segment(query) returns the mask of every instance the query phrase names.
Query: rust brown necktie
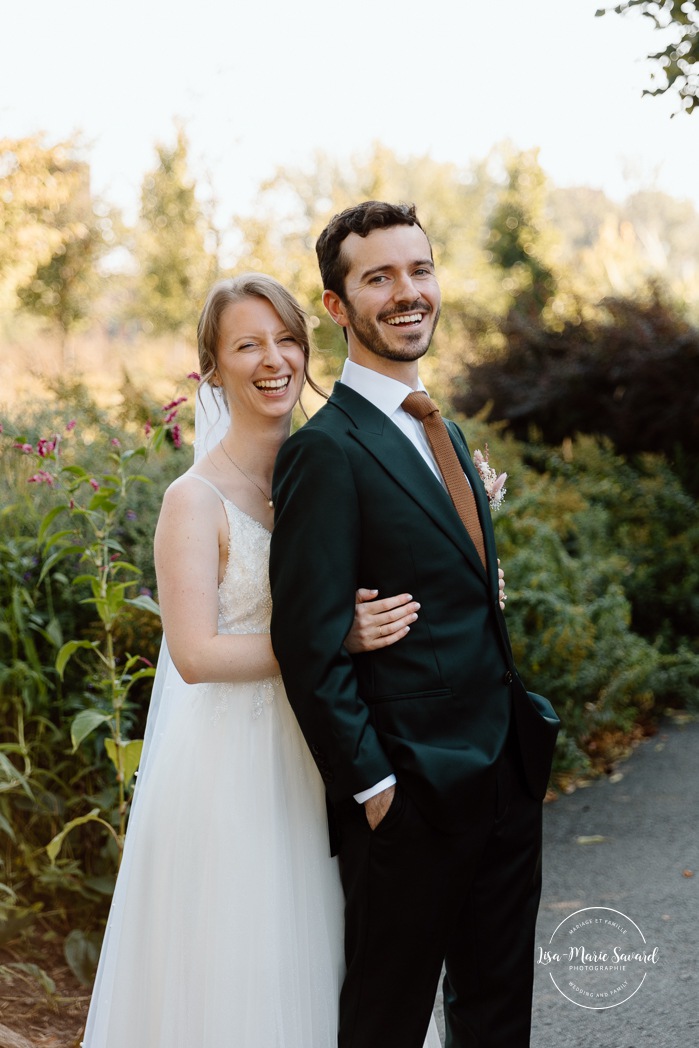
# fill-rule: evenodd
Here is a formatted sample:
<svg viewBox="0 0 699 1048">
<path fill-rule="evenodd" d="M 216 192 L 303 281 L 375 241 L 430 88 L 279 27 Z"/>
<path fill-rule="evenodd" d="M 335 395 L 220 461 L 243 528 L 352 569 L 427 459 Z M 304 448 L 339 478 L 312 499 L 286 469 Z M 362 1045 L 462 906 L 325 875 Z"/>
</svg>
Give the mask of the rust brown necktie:
<svg viewBox="0 0 699 1048">
<path fill-rule="evenodd" d="M 484 567 L 487 568 L 483 534 L 479 519 L 474 495 L 451 441 L 447 428 L 437 406 L 425 392 L 417 391 L 408 395 L 402 403 L 403 410 L 423 423 L 426 434 L 454 505 L 475 546 Z"/>
</svg>

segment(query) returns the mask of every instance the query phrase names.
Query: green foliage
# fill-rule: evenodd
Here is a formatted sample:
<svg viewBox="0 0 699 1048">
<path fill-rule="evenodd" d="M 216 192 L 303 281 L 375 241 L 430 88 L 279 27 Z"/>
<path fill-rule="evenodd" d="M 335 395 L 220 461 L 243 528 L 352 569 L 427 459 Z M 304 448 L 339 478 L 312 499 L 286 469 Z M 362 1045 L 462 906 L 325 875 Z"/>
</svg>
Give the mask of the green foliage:
<svg viewBox="0 0 699 1048">
<path fill-rule="evenodd" d="M 52 211 L 50 221 L 58 233 L 57 246 L 47 260 L 38 262 L 35 270 L 17 289 L 18 299 L 25 310 L 48 319 L 57 325 L 64 339 L 89 316 L 100 285 L 97 267 L 100 259 L 114 240 L 112 221 L 107 209 L 96 206 L 91 197 L 89 182 L 89 166 L 84 162 L 75 161 L 65 169 L 74 177 L 71 195 L 67 201 Z"/>
<path fill-rule="evenodd" d="M 507 183 L 499 192 L 496 204 L 489 216 L 489 231 L 487 239 L 488 259 L 503 272 L 503 286 L 509 297 L 511 308 L 516 302 L 517 310 L 527 316 L 538 317 L 556 292 L 556 277 L 546 258 L 548 249 L 544 212 L 546 195 L 546 178 L 538 162 L 537 150 L 510 155 L 506 161 Z"/>
<path fill-rule="evenodd" d="M 598 316 L 580 316 L 565 322 L 560 331 L 513 310 L 500 327 L 506 342 L 499 356 L 469 363 L 454 398 L 457 409 L 471 415 L 487 407 L 489 419 L 505 422 L 508 429 L 521 439 L 536 431 L 546 443 L 555 444 L 580 432 L 606 436 L 623 454 L 665 453 L 693 492 L 699 492 L 696 450 L 699 445 L 699 415 L 695 391 L 699 388 L 699 332 L 671 307 L 657 288 L 651 288 L 647 300 L 611 299 L 602 302 Z"/>
<path fill-rule="evenodd" d="M 684 110 L 690 114 L 699 103 L 699 8 L 697 0 L 627 0 L 610 10 L 622 15 L 635 8 L 652 21 L 656 28 L 663 30 L 672 29 L 674 38 L 661 51 L 650 54 L 649 58 L 660 66 L 660 71 L 651 73 L 651 81 L 660 85 L 643 93 L 655 96 L 660 95 L 670 90 L 677 91 Z M 607 14 L 607 8 L 596 11 L 597 17 Z"/>
<path fill-rule="evenodd" d="M 195 182 L 189 173 L 188 144 L 183 128 L 178 128 L 175 146 L 157 146 L 158 163 L 156 168 L 146 176 L 142 185 L 140 218 L 135 233 L 135 256 L 140 268 L 133 313 L 147 330 L 157 334 L 168 333 L 183 334 L 193 339 L 199 314 L 206 294 L 218 273 L 218 238 L 209 213 L 197 197 Z"/>
<path fill-rule="evenodd" d="M 68 206 L 76 192 L 80 174 L 74 160 L 76 146 L 73 141 L 48 146 L 41 135 L 20 139 L 0 138 L 0 309 L 15 306 L 17 289 L 26 285 L 37 268 L 48 265 L 52 257 L 60 251 L 64 243 L 64 230 L 56 216 Z"/>
<path fill-rule="evenodd" d="M 699 676 L 699 568 L 696 564 L 697 520 L 696 507 L 660 456 L 647 457 L 636 467 L 589 437 L 567 442 L 564 452 L 495 435 L 481 422 L 464 423 L 472 451 L 488 441 L 493 468 L 508 471 L 507 499 L 494 519 L 500 557 L 505 571 L 508 597 L 506 614 L 517 661 L 529 686 L 551 697 L 564 726 L 554 766 L 557 775 L 584 771 L 594 756 L 596 763 L 608 756 L 601 740 L 608 736 L 630 736 L 639 724 L 649 724 L 668 706 L 695 706 Z M 647 608 L 649 588 L 657 595 Z"/>
<path fill-rule="evenodd" d="M 151 593 L 153 586 L 151 546 L 156 514 L 164 486 L 185 467 L 177 450 L 182 441 L 178 420 L 183 397 L 159 409 L 144 444 L 142 424 L 134 425 L 124 410 L 121 421 L 105 416 L 80 386 L 65 385 L 60 399 L 36 413 L 21 411 L 23 430 L 15 442 L 8 434 L 19 432 L 16 421 L 4 419 L 0 494 L 4 508 L 0 563 L 0 834 L 0 929 L 12 934 L 30 925 L 47 906 L 57 916 L 69 910 L 88 926 L 103 909 L 113 886 L 140 749 L 145 703 L 159 643 L 160 627 Z"/>
</svg>

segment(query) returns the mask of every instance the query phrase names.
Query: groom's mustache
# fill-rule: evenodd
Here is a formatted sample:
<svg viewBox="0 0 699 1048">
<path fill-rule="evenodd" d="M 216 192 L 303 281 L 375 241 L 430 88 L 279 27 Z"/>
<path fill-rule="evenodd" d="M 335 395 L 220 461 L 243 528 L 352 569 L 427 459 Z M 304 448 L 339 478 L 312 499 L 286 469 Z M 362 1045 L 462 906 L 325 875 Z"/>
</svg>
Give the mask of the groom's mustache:
<svg viewBox="0 0 699 1048">
<path fill-rule="evenodd" d="M 428 314 L 432 313 L 432 309 L 427 303 L 418 301 L 404 308 L 397 309 L 395 308 L 384 311 L 377 316 L 378 321 L 382 321 L 391 317 L 395 317 L 416 312 L 420 312 L 424 314 Z"/>
</svg>

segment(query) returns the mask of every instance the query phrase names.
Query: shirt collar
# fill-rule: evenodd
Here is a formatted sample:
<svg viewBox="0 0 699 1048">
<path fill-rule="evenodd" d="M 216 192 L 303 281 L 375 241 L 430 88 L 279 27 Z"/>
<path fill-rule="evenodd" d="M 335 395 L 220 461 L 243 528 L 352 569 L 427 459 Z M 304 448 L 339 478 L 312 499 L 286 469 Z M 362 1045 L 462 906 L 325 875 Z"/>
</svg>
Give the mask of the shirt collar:
<svg viewBox="0 0 699 1048">
<path fill-rule="evenodd" d="M 340 381 L 351 388 L 369 401 L 376 407 L 390 417 L 399 409 L 403 401 L 413 390 L 410 386 L 347 359 L 344 364 L 343 370 Z M 419 378 L 418 383 L 418 389 L 426 392 L 424 385 Z"/>
</svg>

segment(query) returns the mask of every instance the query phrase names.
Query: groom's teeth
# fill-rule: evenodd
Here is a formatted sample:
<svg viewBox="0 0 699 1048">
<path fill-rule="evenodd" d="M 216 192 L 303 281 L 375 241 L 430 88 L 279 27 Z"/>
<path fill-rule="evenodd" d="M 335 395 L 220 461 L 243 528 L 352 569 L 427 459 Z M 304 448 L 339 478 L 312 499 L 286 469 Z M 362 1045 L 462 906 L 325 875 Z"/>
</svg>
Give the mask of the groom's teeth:
<svg viewBox="0 0 699 1048">
<path fill-rule="evenodd" d="M 422 312 L 409 315 L 402 315 L 397 317 L 389 318 L 386 323 L 393 325 L 421 322 L 423 316 Z"/>
</svg>

